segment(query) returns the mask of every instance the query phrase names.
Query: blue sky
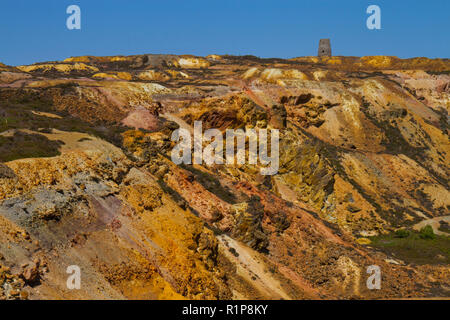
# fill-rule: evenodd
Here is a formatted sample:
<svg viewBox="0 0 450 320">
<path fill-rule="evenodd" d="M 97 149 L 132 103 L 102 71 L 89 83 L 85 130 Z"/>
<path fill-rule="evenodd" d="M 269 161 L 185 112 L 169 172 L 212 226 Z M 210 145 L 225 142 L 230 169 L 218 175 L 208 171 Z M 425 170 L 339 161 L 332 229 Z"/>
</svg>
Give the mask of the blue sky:
<svg viewBox="0 0 450 320">
<path fill-rule="evenodd" d="M 279 57 L 286 58 L 316 54 L 319 38 L 331 38 L 334 55 L 360 56 L 367 55 L 395 55 L 403 58 L 419 56 L 450 58 L 450 0 L 444 0 L 385 0 L 238 0 L 82 0 L 1 0 L 0 5 L 0 62 L 11 65 L 29 64 L 41 61 L 59 60 L 70 56 L 87 55 L 125 55 L 147 53 L 163 53 L 205 55 L 214 53 L 239 55 L 250 54 L 262 57 Z M 66 27 L 66 9 L 71 3 L 81 7 L 82 29 L 69 31 Z M 366 8 L 373 3 L 381 8 L 382 30 L 368 30 L 366 26 Z"/>
</svg>

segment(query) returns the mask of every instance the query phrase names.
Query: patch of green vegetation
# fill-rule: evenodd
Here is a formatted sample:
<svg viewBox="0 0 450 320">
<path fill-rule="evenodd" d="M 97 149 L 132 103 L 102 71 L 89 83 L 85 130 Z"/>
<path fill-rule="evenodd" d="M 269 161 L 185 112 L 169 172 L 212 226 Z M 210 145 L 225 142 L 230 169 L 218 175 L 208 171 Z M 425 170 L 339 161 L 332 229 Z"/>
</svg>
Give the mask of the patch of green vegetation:
<svg viewBox="0 0 450 320">
<path fill-rule="evenodd" d="M 399 238 L 405 238 L 409 237 L 411 233 L 410 232 L 409 230 L 405 229 L 400 229 L 395 232 L 395 236 Z"/>
<path fill-rule="evenodd" d="M 436 235 L 434 233 L 433 228 L 429 225 L 427 225 L 420 229 L 420 238 L 423 239 L 435 239 L 436 237 Z"/>
<path fill-rule="evenodd" d="M 370 237 L 371 242 L 370 246 L 379 249 L 389 255 L 402 260 L 407 263 L 420 264 L 450 264 L 450 236 L 445 236 L 435 235 L 431 226 L 426 226 L 419 231 L 419 232 L 411 230 L 399 230 L 394 233 L 372 237 Z"/>
<path fill-rule="evenodd" d="M 0 135 L 0 161 L 5 162 L 11 161 L 24 158 L 28 158 L 51 157 L 60 155 L 59 149 L 62 143 L 61 141 L 53 141 L 40 134 L 29 134 L 21 132 L 15 132 L 15 135 L 6 137 Z"/>
<path fill-rule="evenodd" d="M 40 111 L 46 109 L 34 104 L 11 104 L 2 102 L 0 105 L 0 133 L 12 129 L 28 129 L 33 131 L 50 132 L 51 128 L 63 131 L 72 131 L 84 133 L 100 138 L 109 142 L 121 148 L 122 140 L 121 133 L 128 129 L 122 126 L 111 124 L 100 124 L 94 125 L 72 116 L 65 111 L 45 110 L 60 117 L 51 118 L 44 115 L 35 114 L 31 111 Z"/>
</svg>

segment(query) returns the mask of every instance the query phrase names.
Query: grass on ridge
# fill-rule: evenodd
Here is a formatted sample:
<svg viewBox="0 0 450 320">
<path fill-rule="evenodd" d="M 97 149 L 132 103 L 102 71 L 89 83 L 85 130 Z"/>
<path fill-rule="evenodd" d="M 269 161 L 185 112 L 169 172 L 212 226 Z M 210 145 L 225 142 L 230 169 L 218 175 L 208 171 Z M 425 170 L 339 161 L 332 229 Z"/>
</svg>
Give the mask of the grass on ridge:
<svg viewBox="0 0 450 320">
<path fill-rule="evenodd" d="M 419 232 L 410 230 L 372 237 L 369 238 L 372 242 L 369 246 L 379 249 L 384 252 L 407 263 L 420 264 L 450 264 L 450 236 L 435 235 L 432 231 L 431 227 L 427 226 Z"/>
</svg>

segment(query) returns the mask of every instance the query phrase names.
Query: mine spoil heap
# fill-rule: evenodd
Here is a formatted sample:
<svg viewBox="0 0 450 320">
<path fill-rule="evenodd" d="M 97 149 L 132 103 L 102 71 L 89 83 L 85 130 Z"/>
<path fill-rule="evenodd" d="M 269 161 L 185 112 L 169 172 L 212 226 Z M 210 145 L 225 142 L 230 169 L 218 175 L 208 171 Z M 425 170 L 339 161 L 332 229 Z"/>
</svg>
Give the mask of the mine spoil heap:
<svg viewBox="0 0 450 320">
<path fill-rule="evenodd" d="M 143 55 L 103 57 L 85 56 L 15 67 L 0 65 L 0 299 L 351 299 L 449 297 L 449 154 L 450 60 L 417 58 L 403 60 L 393 56 L 333 57 L 329 40 L 321 40 L 318 56 L 287 59 L 263 59 L 252 56 Z M 261 164 L 221 165 L 176 165 L 171 161 L 172 133 L 180 127 L 192 132 L 195 121 L 201 121 L 204 129 L 278 129 L 280 134 L 279 171 L 273 176 L 260 175 Z M 67 266 L 80 266 L 82 280 L 80 290 L 67 289 Z M 367 285 L 367 267 L 377 265 L 382 273 L 381 288 L 372 290 Z"/>
</svg>

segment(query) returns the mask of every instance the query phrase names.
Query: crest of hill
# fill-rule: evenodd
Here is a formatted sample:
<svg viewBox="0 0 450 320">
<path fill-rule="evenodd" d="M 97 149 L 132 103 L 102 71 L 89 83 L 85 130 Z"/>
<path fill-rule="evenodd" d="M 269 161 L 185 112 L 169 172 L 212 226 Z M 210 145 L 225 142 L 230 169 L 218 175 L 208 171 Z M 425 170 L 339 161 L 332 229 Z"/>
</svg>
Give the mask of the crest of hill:
<svg viewBox="0 0 450 320">
<path fill-rule="evenodd" d="M 4 64 L 0 62 L 0 72 L 18 72 L 17 68 L 10 66 Z"/>
<path fill-rule="evenodd" d="M 357 70 L 422 70 L 438 72 L 450 72 L 450 60 L 438 58 L 436 59 L 432 59 L 424 57 L 418 57 L 406 59 L 401 59 L 395 56 L 385 56 L 381 55 L 379 56 L 349 57 L 342 56 L 326 57 L 298 57 L 289 60 L 292 61 L 316 65 L 322 65 L 350 71 Z"/>
</svg>

